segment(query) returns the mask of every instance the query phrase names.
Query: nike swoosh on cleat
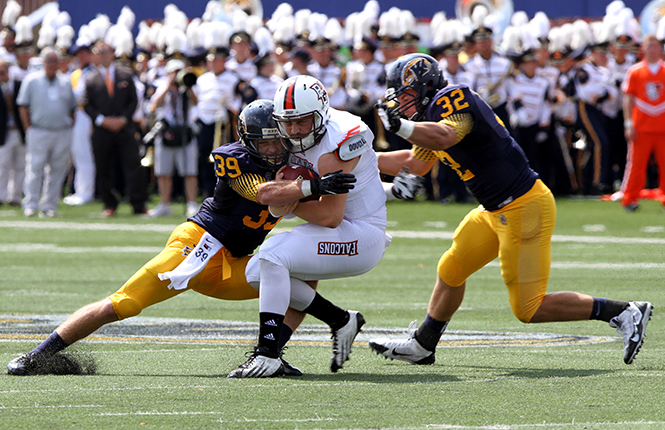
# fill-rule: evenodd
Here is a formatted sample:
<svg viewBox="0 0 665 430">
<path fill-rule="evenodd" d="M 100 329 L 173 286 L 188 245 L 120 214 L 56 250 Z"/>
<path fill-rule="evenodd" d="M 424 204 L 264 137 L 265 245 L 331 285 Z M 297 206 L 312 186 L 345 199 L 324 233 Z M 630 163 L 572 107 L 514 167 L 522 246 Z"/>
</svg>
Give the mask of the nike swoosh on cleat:
<svg viewBox="0 0 665 430">
<path fill-rule="evenodd" d="M 404 354 L 399 353 L 396 349 L 393 349 L 391 352 L 392 355 L 399 356 L 410 356 L 412 355 L 408 353 Z"/>
</svg>

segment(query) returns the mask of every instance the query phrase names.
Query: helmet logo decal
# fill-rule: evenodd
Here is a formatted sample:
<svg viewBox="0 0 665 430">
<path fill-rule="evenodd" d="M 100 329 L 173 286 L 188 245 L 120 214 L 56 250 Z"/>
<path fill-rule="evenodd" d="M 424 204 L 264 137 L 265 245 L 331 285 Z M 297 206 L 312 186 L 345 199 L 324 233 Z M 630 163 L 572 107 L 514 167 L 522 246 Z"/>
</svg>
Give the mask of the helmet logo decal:
<svg viewBox="0 0 665 430">
<path fill-rule="evenodd" d="M 429 71 L 431 67 L 431 62 L 424 58 L 416 58 L 407 64 L 403 69 L 401 78 L 403 86 L 409 87 L 413 85 L 413 83 L 417 81 L 420 76 L 426 75 Z"/>
<path fill-rule="evenodd" d="M 319 81 L 315 81 L 309 88 L 316 92 L 318 99 L 322 101 L 324 104 L 328 102 L 328 94 Z"/>
</svg>

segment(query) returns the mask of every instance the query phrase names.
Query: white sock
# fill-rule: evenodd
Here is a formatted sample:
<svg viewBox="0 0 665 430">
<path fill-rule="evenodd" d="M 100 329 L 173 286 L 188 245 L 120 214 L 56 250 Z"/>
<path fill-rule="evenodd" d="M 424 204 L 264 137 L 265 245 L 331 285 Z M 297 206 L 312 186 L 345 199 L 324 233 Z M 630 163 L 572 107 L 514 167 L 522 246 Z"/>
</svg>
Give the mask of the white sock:
<svg viewBox="0 0 665 430">
<path fill-rule="evenodd" d="M 285 315 L 289 305 L 291 290 L 291 285 L 288 268 L 278 265 L 266 260 L 260 259 L 260 279 L 259 302 L 260 312 L 267 312 L 277 314 Z"/>
<path fill-rule="evenodd" d="M 316 294 L 316 290 L 315 290 L 302 280 L 294 278 L 290 278 L 291 282 L 291 296 L 290 307 L 298 311 L 302 311 L 308 307 L 312 302 Z"/>
</svg>

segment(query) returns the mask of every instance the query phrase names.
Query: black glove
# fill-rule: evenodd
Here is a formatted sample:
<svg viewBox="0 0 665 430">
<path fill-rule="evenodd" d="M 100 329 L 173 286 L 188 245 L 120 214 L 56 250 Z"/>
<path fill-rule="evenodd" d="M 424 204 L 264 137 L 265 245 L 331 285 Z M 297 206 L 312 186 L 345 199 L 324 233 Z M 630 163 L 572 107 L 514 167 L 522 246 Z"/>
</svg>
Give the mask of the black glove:
<svg viewBox="0 0 665 430">
<path fill-rule="evenodd" d="M 310 180 L 310 187 L 312 195 L 325 195 L 344 194 L 355 187 L 352 184 L 356 182 L 356 177 L 352 174 L 343 173 L 342 169 L 332 173 L 328 173 L 318 178 Z"/>
<path fill-rule="evenodd" d="M 411 174 L 407 168 L 405 168 L 394 177 L 392 190 L 392 194 L 397 198 L 405 200 L 413 200 L 419 192 L 424 188 L 424 178 L 418 175 Z"/>
<path fill-rule="evenodd" d="M 399 114 L 395 110 L 390 108 L 385 102 L 381 101 L 376 103 L 375 107 L 382 122 L 386 130 L 393 133 L 397 133 L 401 126 L 401 119 Z"/>
</svg>

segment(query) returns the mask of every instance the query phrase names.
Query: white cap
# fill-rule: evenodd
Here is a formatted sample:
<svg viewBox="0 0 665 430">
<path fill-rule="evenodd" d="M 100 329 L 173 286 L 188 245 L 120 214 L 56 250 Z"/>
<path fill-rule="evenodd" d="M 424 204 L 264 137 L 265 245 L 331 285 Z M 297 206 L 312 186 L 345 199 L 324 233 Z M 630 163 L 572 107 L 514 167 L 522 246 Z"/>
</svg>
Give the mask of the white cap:
<svg viewBox="0 0 665 430">
<path fill-rule="evenodd" d="M 182 60 L 176 59 L 172 59 L 167 62 L 165 69 L 166 73 L 176 72 L 185 68 L 185 64 Z"/>
</svg>

